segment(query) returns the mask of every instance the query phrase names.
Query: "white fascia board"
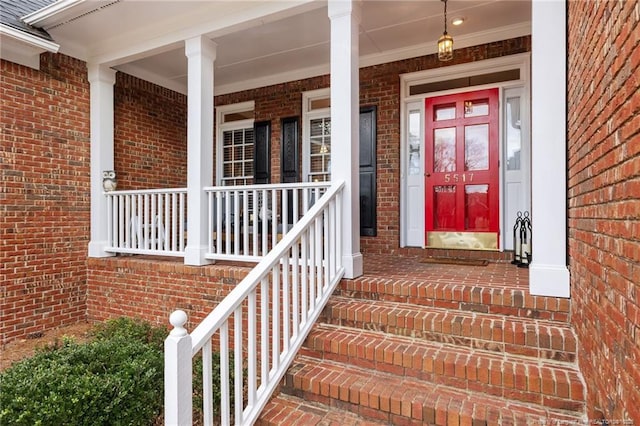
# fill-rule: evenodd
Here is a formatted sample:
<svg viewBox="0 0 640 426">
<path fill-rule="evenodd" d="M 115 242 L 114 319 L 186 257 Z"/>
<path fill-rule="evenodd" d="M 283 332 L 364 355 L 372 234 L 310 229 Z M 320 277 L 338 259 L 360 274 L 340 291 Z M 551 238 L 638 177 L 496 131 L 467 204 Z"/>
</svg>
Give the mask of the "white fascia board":
<svg viewBox="0 0 640 426">
<path fill-rule="evenodd" d="M 5 37 L 9 37 L 37 49 L 41 49 L 41 52 L 48 51 L 48 52 L 57 53 L 60 47 L 58 44 L 41 38 L 31 34 L 14 28 L 5 24 L 0 24 L 0 36 Z"/>
<path fill-rule="evenodd" d="M 59 0 L 51 4 L 29 14 L 21 18 L 23 22 L 33 26 L 42 26 L 41 23 L 56 16 L 57 15 L 85 2 L 87 0 Z"/>
</svg>

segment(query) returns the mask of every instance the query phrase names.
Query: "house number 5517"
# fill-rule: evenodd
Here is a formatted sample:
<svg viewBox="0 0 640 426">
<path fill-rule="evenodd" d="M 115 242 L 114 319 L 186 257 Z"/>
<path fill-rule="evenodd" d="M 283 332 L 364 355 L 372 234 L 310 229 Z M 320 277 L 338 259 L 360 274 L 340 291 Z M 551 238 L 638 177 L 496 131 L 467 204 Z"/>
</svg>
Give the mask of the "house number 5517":
<svg viewBox="0 0 640 426">
<path fill-rule="evenodd" d="M 449 183 L 452 182 L 456 183 L 461 182 L 472 182 L 473 180 L 474 173 L 464 173 L 460 174 L 458 173 L 450 174 L 452 173 L 448 173 L 444 175 L 444 179 L 445 183 Z"/>
</svg>

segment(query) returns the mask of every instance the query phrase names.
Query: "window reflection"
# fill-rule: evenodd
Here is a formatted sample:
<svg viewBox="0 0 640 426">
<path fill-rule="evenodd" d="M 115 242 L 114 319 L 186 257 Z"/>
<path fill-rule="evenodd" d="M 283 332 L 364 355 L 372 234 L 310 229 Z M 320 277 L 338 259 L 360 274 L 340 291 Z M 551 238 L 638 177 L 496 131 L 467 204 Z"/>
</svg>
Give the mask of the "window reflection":
<svg viewBox="0 0 640 426">
<path fill-rule="evenodd" d="M 517 97 L 512 97 L 507 99 L 506 106 L 506 127 L 507 149 L 507 170 L 521 170 L 521 147 L 522 143 L 521 136 L 520 98 L 519 96 Z"/>
<path fill-rule="evenodd" d="M 455 126 L 451 128 L 447 128 L 435 129 L 434 134 L 434 172 L 449 172 L 456 171 L 456 131 Z"/>
<path fill-rule="evenodd" d="M 409 175 L 419 175 L 421 170 L 420 147 L 421 142 L 420 133 L 422 122 L 420 115 L 420 110 L 413 110 L 409 112 L 409 169 L 408 171 Z"/>
<path fill-rule="evenodd" d="M 465 126 L 465 169 L 469 171 L 474 170 L 488 170 L 489 164 L 489 124 L 483 124 L 479 125 Z"/>
<path fill-rule="evenodd" d="M 442 230 L 455 228 L 456 222 L 456 186 L 434 186 L 434 229 Z"/>
<path fill-rule="evenodd" d="M 435 118 L 434 116 L 435 121 L 439 121 L 452 119 L 456 119 L 456 110 L 455 103 L 451 105 L 444 105 L 435 107 Z"/>
<path fill-rule="evenodd" d="M 482 99 L 484 100 L 467 101 L 466 100 L 464 104 L 465 118 L 480 116 L 485 116 L 489 114 L 489 104 L 488 99 Z"/>
<path fill-rule="evenodd" d="M 485 184 L 481 185 L 465 185 L 465 194 L 466 216 L 465 214 L 466 230 L 485 231 L 489 229 L 489 210 L 488 185 Z"/>
</svg>

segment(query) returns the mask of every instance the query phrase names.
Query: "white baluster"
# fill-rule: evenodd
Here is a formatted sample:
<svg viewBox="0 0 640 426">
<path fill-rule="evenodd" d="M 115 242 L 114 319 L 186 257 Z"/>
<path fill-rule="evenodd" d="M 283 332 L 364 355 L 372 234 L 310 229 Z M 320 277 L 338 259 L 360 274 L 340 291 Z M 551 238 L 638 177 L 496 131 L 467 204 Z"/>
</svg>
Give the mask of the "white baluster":
<svg viewBox="0 0 640 426">
<path fill-rule="evenodd" d="M 227 321 L 223 322 L 220 328 L 220 372 L 221 394 L 221 425 L 230 425 L 230 390 L 229 388 L 230 378 L 229 342 L 228 319 Z"/>
<path fill-rule="evenodd" d="M 247 353 L 248 360 L 247 369 L 248 405 L 252 406 L 256 403 L 257 376 L 256 359 L 257 355 L 256 350 L 256 290 L 254 289 L 248 294 L 248 304 L 247 308 L 248 314 L 247 323 L 247 334 L 248 338 Z"/>
<path fill-rule="evenodd" d="M 243 364 L 243 350 L 242 327 L 242 304 L 234 310 L 234 387 L 235 391 L 234 395 L 235 413 L 235 424 L 238 425 L 243 424 L 242 414 L 243 412 L 243 374 L 242 370 Z"/>
<path fill-rule="evenodd" d="M 213 426 L 213 399 L 212 378 L 213 374 L 212 369 L 212 350 L 211 339 L 208 339 L 202 349 L 202 361 L 203 369 L 202 373 L 203 393 L 203 417 L 205 426 Z"/>
</svg>

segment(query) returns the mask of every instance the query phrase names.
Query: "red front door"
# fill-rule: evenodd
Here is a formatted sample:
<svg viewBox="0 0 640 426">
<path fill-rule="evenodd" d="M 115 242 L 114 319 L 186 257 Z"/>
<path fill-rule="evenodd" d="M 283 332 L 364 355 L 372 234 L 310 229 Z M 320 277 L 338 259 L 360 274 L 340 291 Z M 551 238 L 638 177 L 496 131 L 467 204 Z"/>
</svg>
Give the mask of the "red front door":
<svg viewBox="0 0 640 426">
<path fill-rule="evenodd" d="M 426 190 L 425 207 L 426 242 L 428 247 L 497 250 L 499 242 L 499 117 L 498 88 L 425 99 L 426 122 L 425 143 L 426 150 L 425 185 Z"/>
</svg>

